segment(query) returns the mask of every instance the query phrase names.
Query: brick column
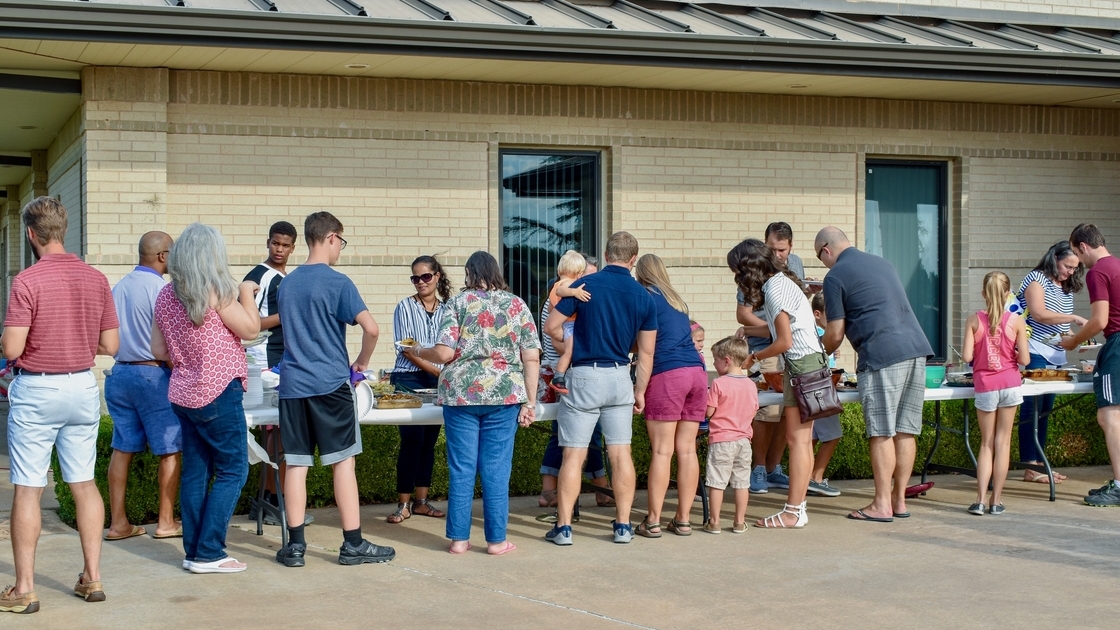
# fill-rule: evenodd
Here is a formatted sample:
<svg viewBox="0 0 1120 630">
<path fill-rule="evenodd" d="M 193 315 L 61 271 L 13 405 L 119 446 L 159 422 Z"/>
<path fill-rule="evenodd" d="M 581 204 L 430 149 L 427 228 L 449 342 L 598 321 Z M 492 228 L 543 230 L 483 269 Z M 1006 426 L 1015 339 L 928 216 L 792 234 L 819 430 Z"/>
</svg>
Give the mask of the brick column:
<svg viewBox="0 0 1120 630">
<path fill-rule="evenodd" d="M 143 232 L 166 227 L 167 171 L 167 123 L 168 71 L 164 69 L 88 67 L 82 71 L 83 121 L 85 132 L 85 172 L 86 190 L 87 262 L 96 266 L 135 264 L 137 243 Z"/>
</svg>

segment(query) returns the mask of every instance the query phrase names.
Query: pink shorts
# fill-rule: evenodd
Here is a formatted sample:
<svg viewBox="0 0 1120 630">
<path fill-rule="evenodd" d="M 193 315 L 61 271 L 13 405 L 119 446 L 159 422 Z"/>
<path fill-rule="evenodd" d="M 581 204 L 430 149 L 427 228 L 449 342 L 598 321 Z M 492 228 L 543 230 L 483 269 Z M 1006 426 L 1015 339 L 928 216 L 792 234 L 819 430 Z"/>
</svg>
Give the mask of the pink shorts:
<svg viewBox="0 0 1120 630">
<path fill-rule="evenodd" d="M 650 421 L 684 421 L 702 422 L 705 416 L 708 399 L 708 381 L 706 371 L 702 367 L 692 366 L 667 371 L 651 376 L 646 395 L 645 420 Z"/>
</svg>

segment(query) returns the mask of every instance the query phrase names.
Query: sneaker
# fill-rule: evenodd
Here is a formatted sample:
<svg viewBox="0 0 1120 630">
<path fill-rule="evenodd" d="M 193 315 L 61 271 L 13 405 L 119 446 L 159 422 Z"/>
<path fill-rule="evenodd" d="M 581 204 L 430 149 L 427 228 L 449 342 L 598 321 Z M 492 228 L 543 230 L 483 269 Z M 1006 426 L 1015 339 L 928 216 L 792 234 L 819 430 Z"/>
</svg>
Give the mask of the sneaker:
<svg viewBox="0 0 1120 630">
<path fill-rule="evenodd" d="M 276 561 L 288 567 L 303 567 L 305 564 L 305 559 L 306 545 L 302 543 L 293 543 L 291 542 L 279 550 L 276 555 Z"/>
<path fill-rule="evenodd" d="M 78 580 L 73 590 L 74 595 L 83 599 L 87 602 L 103 602 L 106 598 L 101 581 L 93 581 L 83 582 L 84 573 L 79 575 Z"/>
<path fill-rule="evenodd" d="M 841 495 L 840 491 L 830 486 L 827 479 L 826 479 L 819 482 L 810 479 L 807 489 L 808 493 L 816 496 L 831 497 L 835 497 Z"/>
<path fill-rule="evenodd" d="M 627 544 L 631 542 L 633 538 L 633 528 L 631 523 L 620 524 L 613 520 L 611 521 L 614 534 L 614 543 L 621 544 Z"/>
<path fill-rule="evenodd" d="M 39 611 L 40 605 L 39 601 L 34 591 L 17 595 L 15 586 L 8 586 L 0 595 L 0 612 L 10 612 L 20 614 L 31 614 Z"/>
<path fill-rule="evenodd" d="M 552 529 L 545 534 L 545 539 L 557 545 L 564 546 L 569 546 L 573 544 L 571 527 L 568 525 L 561 526 L 555 524 Z"/>
<path fill-rule="evenodd" d="M 976 515 L 983 515 L 985 511 L 985 507 L 983 503 L 974 503 L 968 507 L 966 511 L 971 514 Z"/>
<path fill-rule="evenodd" d="M 1090 489 L 1087 494 L 1090 496 L 1097 495 L 1107 491 L 1110 487 L 1112 482 L 1110 482 L 1105 484 L 1099 488 Z"/>
<path fill-rule="evenodd" d="M 1084 500 L 1087 505 L 1098 507 L 1120 507 L 1120 486 L 1113 480 L 1111 480 L 1099 489 L 1097 493 L 1088 495 Z"/>
<path fill-rule="evenodd" d="M 767 486 L 771 488 L 777 488 L 788 489 L 789 485 L 789 477 L 784 473 L 781 465 L 779 464 L 773 471 L 768 473 L 766 479 Z"/>
<path fill-rule="evenodd" d="M 1005 508 L 1003 504 L 992 504 L 989 508 L 988 512 L 992 515 L 1000 515 L 1005 512 Z"/>
<path fill-rule="evenodd" d="M 346 541 L 342 544 L 339 554 L 339 564 L 346 565 L 358 565 L 366 563 L 381 563 L 390 561 L 395 558 L 395 550 L 387 546 L 380 546 L 363 539 L 359 545 L 355 546 Z"/>
<path fill-rule="evenodd" d="M 767 476 L 765 466 L 761 465 L 753 468 L 751 473 L 749 491 L 752 494 L 763 494 L 768 493 Z"/>
</svg>

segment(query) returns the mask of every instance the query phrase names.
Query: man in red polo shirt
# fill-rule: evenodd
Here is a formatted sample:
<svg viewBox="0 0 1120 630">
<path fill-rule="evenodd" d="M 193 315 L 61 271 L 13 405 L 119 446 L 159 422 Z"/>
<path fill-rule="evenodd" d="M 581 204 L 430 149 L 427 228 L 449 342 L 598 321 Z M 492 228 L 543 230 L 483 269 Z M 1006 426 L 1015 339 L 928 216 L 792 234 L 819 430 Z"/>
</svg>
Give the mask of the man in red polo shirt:
<svg viewBox="0 0 1120 630">
<path fill-rule="evenodd" d="M 105 276 L 65 250 L 63 243 L 67 228 L 67 211 L 57 199 L 39 196 L 22 209 L 22 221 L 37 262 L 13 279 L 1 343 L 5 357 L 16 364 L 16 377 L 9 390 L 8 436 L 10 459 L 10 481 L 16 487 L 11 510 L 11 534 L 17 583 L 0 594 L 0 611 L 30 613 L 40 609 L 34 590 L 34 558 L 41 527 L 40 498 L 47 483 L 52 447 L 56 448 L 62 475 L 73 493 L 85 565 L 73 592 L 89 602 L 105 601 L 99 570 L 104 504 L 93 477 L 100 412 L 99 386 L 91 371 L 96 354 L 114 356 L 119 346 L 118 322 L 110 288 Z"/>
</svg>

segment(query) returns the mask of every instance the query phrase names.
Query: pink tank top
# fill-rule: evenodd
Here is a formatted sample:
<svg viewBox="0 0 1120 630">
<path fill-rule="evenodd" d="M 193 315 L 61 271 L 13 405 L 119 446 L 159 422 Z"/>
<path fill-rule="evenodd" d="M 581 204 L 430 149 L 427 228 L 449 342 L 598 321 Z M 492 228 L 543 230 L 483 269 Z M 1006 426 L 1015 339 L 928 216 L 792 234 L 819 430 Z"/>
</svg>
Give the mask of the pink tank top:
<svg viewBox="0 0 1120 630">
<path fill-rule="evenodd" d="M 1001 318 L 997 334 L 993 336 L 989 334 L 989 320 L 986 311 L 978 311 L 979 328 L 976 332 L 973 357 L 975 393 L 983 393 L 1021 386 L 1022 382 L 1016 359 L 1016 340 L 1009 322 L 1012 313 L 1005 311 Z"/>
</svg>

